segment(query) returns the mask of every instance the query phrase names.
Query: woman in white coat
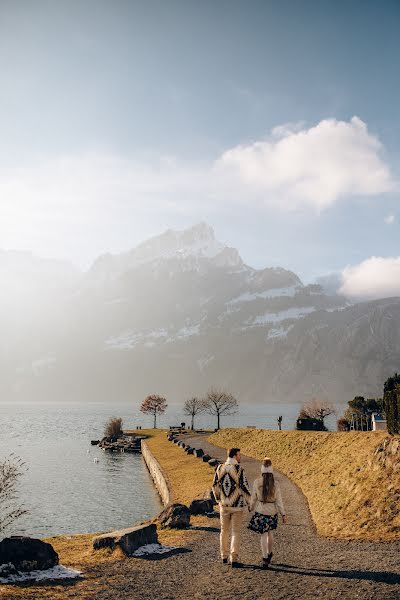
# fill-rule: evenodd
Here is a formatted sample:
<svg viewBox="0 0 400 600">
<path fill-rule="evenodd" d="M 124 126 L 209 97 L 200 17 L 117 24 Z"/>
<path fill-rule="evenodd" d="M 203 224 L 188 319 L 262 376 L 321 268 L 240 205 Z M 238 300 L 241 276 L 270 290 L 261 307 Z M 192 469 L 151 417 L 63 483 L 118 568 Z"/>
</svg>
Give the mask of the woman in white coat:
<svg viewBox="0 0 400 600">
<path fill-rule="evenodd" d="M 278 522 L 278 512 L 282 517 L 283 523 L 287 522 L 279 484 L 275 479 L 273 473 L 272 462 L 270 458 L 266 457 L 263 461 L 261 468 L 261 476 L 255 480 L 250 504 L 250 510 L 254 512 L 249 525 L 249 529 L 261 534 L 262 565 L 264 569 L 269 567 L 273 554 L 272 550 L 273 544 L 273 531 L 277 528 Z"/>
</svg>

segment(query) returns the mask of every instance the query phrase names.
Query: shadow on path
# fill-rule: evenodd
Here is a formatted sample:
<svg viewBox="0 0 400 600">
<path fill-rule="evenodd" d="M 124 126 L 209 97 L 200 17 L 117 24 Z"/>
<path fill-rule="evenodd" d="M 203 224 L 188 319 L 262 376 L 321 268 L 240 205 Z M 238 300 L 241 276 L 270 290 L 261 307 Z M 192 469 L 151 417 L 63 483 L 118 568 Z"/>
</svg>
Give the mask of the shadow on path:
<svg viewBox="0 0 400 600">
<path fill-rule="evenodd" d="M 269 570 L 273 571 L 291 573 L 298 575 L 331 578 L 341 578 L 353 580 L 353 579 L 360 580 L 371 581 L 390 584 L 400 584 L 400 574 L 392 572 L 382 571 L 343 570 L 331 570 L 315 568 L 303 568 L 285 564 L 278 563 L 270 565 Z"/>
</svg>

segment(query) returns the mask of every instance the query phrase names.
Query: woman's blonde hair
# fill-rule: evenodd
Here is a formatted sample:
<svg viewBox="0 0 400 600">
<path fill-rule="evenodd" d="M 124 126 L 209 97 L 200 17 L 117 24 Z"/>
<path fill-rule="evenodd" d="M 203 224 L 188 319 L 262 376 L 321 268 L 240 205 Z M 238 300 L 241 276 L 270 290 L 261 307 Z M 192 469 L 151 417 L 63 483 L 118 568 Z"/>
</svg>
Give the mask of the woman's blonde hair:
<svg viewBox="0 0 400 600">
<path fill-rule="evenodd" d="M 262 476 L 263 481 L 262 484 L 262 502 L 275 502 L 275 486 L 274 477 L 273 473 L 263 473 Z M 263 467 L 272 467 L 272 460 L 268 457 L 263 458 Z"/>
</svg>

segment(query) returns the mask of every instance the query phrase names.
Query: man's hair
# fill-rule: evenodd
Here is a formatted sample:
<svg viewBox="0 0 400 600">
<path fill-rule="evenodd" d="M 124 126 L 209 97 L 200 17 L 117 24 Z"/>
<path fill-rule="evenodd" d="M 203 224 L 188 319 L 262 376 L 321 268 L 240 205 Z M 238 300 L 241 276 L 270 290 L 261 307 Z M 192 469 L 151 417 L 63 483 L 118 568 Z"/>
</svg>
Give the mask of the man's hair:
<svg viewBox="0 0 400 600">
<path fill-rule="evenodd" d="M 228 457 L 230 458 L 234 458 L 239 451 L 240 453 L 240 448 L 230 448 L 228 452 Z"/>
</svg>

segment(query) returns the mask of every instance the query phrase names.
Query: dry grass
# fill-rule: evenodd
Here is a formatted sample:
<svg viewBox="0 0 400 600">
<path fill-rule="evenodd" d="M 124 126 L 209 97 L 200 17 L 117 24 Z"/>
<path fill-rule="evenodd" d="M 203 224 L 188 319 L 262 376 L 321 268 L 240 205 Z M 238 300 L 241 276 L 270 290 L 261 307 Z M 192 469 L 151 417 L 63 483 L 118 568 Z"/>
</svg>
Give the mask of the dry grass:
<svg viewBox="0 0 400 600">
<path fill-rule="evenodd" d="M 51 543 L 59 555 L 61 565 L 82 571 L 85 578 L 77 582 L 58 585 L 43 585 L 0 586 L 0 600 L 26 599 L 31 600 L 62 600 L 66 598 L 96 598 L 96 592 L 110 587 L 114 580 L 121 584 L 121 576 L 131 579 L 135 570 L 147 568 L 144 560 L 126 557 L 121 550 L 117 549 L 113 552 L 107 549 L 93 551 L 92 542 L 95 533 L 69 536 L 58 536 L 45 540 Z M 183 450 L 167 440 L 166 432 L 158 430 L 139 430 L 137 434 L 147 434 L 151 437 L 147 441 L 151 451 L 161 465 L 169 479 L 174 493 L 174 501 L 188 504 L 194 498 L 203 496 L 204 492 L 210 489 L 214 470 L 208 465 L 190 455 L 186 455 Z M 201 531 L 159 529 L 158 534 L 159 541 L 165 545 L 182 546 L 196 535 L 201 535 Z M 209 520 L 205 517 L 191 517 L 192 524 L 196 526 L 210 525 Z M 120 569 L 126 561 L 126 569 Z"/>
<path fill-rule="evenodd" d="M 173 496 L 174 502 L 189 504 L 193 499 L 204 497 L 205 493 L 211 489 L 214 472 L 214 469 L 207 464 L 191 455 L 187 455 L 181 448 L 167 440 L 167 431 L 159 431 L 149 430 L 151 436 L 147 441 L 149 448 L 162 467 L 170 482 L 173 492 Z"/>
<path fill-rule="evenodd" d="M 225 429 L 211 436 L 210 441 L 221 447 L 239 446 L 247 455 L 260 459 L 269 454 L 277 468 L 299 485 L 308 500 L 312 516 L 319 533 L 326 536 L 350 539 L 389 540 L 400 539 L 400 465 L 399 448 L 395 439 L 386 451 L 386 461 L 383 453 L 375 455 L 375 451 L 388 435 L 384 432 L 327 432 L 275 431 L 240 429 Z"/>
</svg>

